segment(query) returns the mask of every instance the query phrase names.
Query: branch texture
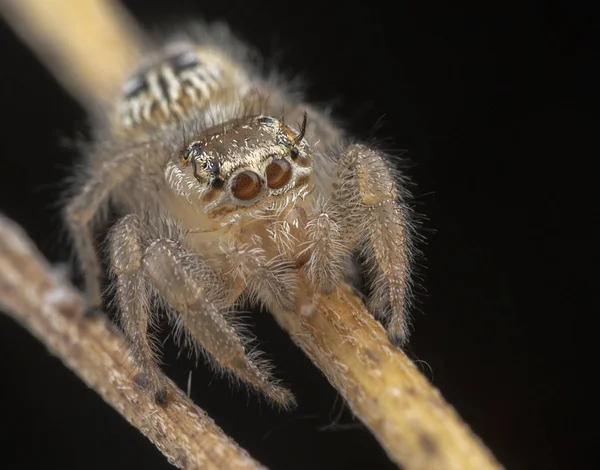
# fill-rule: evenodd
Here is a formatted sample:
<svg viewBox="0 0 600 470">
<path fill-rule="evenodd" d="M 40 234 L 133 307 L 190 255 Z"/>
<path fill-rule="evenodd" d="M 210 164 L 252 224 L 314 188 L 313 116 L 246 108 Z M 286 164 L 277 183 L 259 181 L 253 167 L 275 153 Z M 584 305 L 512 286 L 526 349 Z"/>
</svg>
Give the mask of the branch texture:
<svg viewBox="0 0 600 470">
<path fill-rule="evenodd" d="M 70 93 L 89 110 L 94 110 L 111 98 L 119 89 L 126 79 L 125 75 L 139 53 L 141 35 L 137 26 L 118 2 L 110 0 L 0 0 L 0 13 L 19 36 L 36 54 L 38 58 L 53 74 L 65 88 Z"/>
<path fill-rule="evenodd" d="M 92 319 L 83 316 L 83 299 L 72 286 L 55 273 L 39 253 L 22 229 L 0 214 L 0 307 L 38 338 L 89 386 L 155 444 L 174 466 L 185 469 L 244 470 L 264 469 L 224 433 L 207 415 L 170 382 L 169 399 L 167 406 L 156 406 L 144 391 L 137 390 L 131 381 L 136 369 L 130 358 L 122 338 L 102 315 Z"/>
<path fill-rule="evenodd" d="M 488 470 L 501 468 L 489 451 L 427 380 L 404 353 L 390 344 L 383 328 L 366 310 L 362 302 L 347 285 L 341 285 L 332 295 L 326 296 L 311 293 L 305 281 L 300 291 L 307 293 L 297 301 L 295 315 L 282 311 L 274 312 L 275 318 L 327 377 L 330 382 L 344 397 L 355 414 L 365 423 L 387 452 L 390 458 L 407 469 Z"/>
</svg>

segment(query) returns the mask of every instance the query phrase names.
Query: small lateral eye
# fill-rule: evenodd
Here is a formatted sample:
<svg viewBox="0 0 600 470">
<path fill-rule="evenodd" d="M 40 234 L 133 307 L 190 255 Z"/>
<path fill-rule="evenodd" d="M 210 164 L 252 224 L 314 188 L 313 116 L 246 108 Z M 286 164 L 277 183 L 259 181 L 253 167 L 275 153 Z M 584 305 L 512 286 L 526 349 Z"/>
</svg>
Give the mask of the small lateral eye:
<svg viewBox="0 0 600 470">
<path fill-rule="evenodd" d="M 256 173 L 249 171 L 245 171 L 236 176 L 231 186 L 233 195 L 240 200 L 250 200 L 259 194 L 261 187 L 261 182 L 259 177 Z"/>
<path fill-rule="evenodd" d="M 199 154 L 201 152 L 202 148 L 200 144 L 196 143 L 187 148 L 181 155 L 180 157 L 182 164 L 186 164 L 190 161 L 191 157 L 195 154 Z"/>
<path fill-rule="evenodd" d="M 291 150 L 291 156 L 294 160 L 298 158 L 299 154 L 299 149 L 297 147 L 293 147 Z"/>
<path fill-rule="evenodd" d="M 286 185 L 290 180 L 292 173 L 292 168 L 289 162 L 283 159 L 274 159 L 266 168 L 267 183 L 270 188 L 274 189 L 278 189 Z"/>
<path fill-rule="evenodd" d="M 183 165 L 187 164 L 189 161 L 192 153 L 191 149 L 187 149 L 181 154 L 180 158 Z"/>
</svg>

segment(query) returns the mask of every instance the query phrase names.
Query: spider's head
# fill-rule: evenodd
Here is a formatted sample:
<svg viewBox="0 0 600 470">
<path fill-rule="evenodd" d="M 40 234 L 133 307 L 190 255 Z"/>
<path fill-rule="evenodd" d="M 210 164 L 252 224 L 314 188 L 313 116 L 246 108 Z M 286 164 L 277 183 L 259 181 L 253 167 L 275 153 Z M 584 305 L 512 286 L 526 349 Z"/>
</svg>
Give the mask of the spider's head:
<svg viewBox="0 0 600 470">
<path fill-rule="evenodd" d="M 198 185 L 201 201 L 204 205 L 203 211 L 212 217 L 219 217 L 243 208 L 273 201 L 279 197 L 298 194 L 307 187 L 312 170 L 308 144 L 304 138 L 306 127 L 306 113 L 302 123 L 296 132 L 279 120 L 268 116 L 254 116 L 228 123 L 215 130 L 209 130 L 204 137 L 187 145 L 179 155 L 180 169 L 195 180 L 193 184 Z"/>
</svg>

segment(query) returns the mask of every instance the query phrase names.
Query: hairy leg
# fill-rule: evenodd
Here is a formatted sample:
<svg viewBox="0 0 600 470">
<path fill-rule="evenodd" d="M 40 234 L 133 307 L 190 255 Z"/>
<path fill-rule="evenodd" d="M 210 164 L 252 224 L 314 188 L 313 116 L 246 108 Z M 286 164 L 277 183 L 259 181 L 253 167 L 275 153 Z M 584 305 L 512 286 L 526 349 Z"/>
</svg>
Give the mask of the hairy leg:
<svg viewBox="0 0 600 470">
<path fill-rule="evenodd" d="M 391 340 L 399 344 L 404 344 L 408 336 L 407 299 L 409 292 L 409 268 L 410 256 L 406 210 L 402 203 L 396 177 L 392 167 L 383 153 L 363 145 L 352 145 L 345 149 L 342 164 L 346 169 L 342 186 L 356 190 L 361 199 L 351 206 L 353 217 L 363 237 L 364 252 L 372 280 L 373 292 L 369 300 L 370 310 L 380 315 L 387 316 L 387 331 Z"/>
<path fill-rule="evenodd" d="M 409 291 L 409 268 L 410 256 L 406 210 L 402 204 L 396 176 L 383 153 L 363 145 L 354 144 L 345 148 L 337 164 L 338 169 L 332 199 L 317 209 L 307 224 L 311 257 L 305 267 L 308 276 L 314 286 L 324 293 L 330 292 L 342 277 L 347 257 L 355 245 L 362 247 L 366 262 L 367 272 L 372 282 L 373 291 L 369 299 L 369 310 L 387 322 L 386 327 L 391 341 L 402 345 L 407 339 L 408 330 L 406 310 Z"/>
<path fill-rule="evenodd" d="M 293 310 L 295 301 L 294 291 L 297 286 L 297 277 L 293 270 L 293 263 L 280 256 L 269 259 L 262 248 L 250 246 L 245 244 L 240 246 L 234 244 L 223 248 L 227 263 L 231 267 L 230 274 L 235 281 L 243 285 L 251 303 L 261 302 L 269 309 Z"/>
<path fill-rule="evenodd" d="M 126 180 L 137 166 L 140 154 L 148 146 L 139 146 L 110 157 L 103 165 L 100 171 L 89 180 L 70 201 L 66 208 L 65 215 L 66 221 L 73 240 L 76 253 L 85 278 L 85 287 L 88 303 L 90 309 L 99 309 L 101 305 L 101 289 L 102 269 L 95 245 L 92 227 L 92 222 L 107 199 L 111 191 Z M 105 149 L 100 152 L 109 154 Z"/>
<path fill-rule="evenodd" d="M 152 312 L 150 308 L 150 294 L 147 280 L 142 270 L 142 257 L 144 252 L 142 227 L 139 218 L 134 215 L 128 215 L 119 221 L 113 228 L 109 237 L 110 257 L 113 272 L 116 276 L 116 296 L 123 328 L 131 348 L 134 360 L 142 372 L 136 379 L 139 385 L 153 393 L 157 403 L 163 403 L 166 399 L 167 390 L 164 377 L 158 365 L 158 358 L 147 328 L 152 322 Z"/>
<path fill-rule="evenodd" d="M 255 387 L 281 406 L 288 407 L 294 404 L 293 394 L 275 382 L 265 367 L 260 367 L 252 357 L 247 354 L 245 345 L 239 334 L 227 321 L 222 311 L 218 308 L 225 298 L 219 293 L 224 291 L 223 282 L 212 269 L 199 257 L 188 252 L 178 241 L 167 239 L 160 239 L 149 245 L 142 260 L 143 268 L 156 290 L 180 316 L 184 326 L 201 347 L 222 366 Z"/>
</svg>

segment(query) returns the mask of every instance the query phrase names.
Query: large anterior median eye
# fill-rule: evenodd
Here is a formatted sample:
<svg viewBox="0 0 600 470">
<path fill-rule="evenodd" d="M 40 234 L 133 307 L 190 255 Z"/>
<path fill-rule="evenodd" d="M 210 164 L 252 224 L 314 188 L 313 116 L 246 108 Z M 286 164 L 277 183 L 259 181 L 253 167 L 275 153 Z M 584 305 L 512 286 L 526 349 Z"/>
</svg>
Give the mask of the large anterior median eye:
<svg viewBox="0 0 600 470">
<path fill-rule="evenodd" d="M 233 195 L 238 199 L 243 200 L 248 200 L 254 198 L 260 192 L 261 186 L 260 178 L 256 173 L 249 171 L 245 171 L 236 176 L 231 186 Z"/>
<path fill-rule="evenodd" d="M 291 166 L 289 162 L 283 159 L 274 159 L 266 168 L 267 183 L 269 187 L 273 189 L 277 189 L 283 187 L 288 183 L 290 179 L 292 174 L 292 170 Z"/>
</svg>

